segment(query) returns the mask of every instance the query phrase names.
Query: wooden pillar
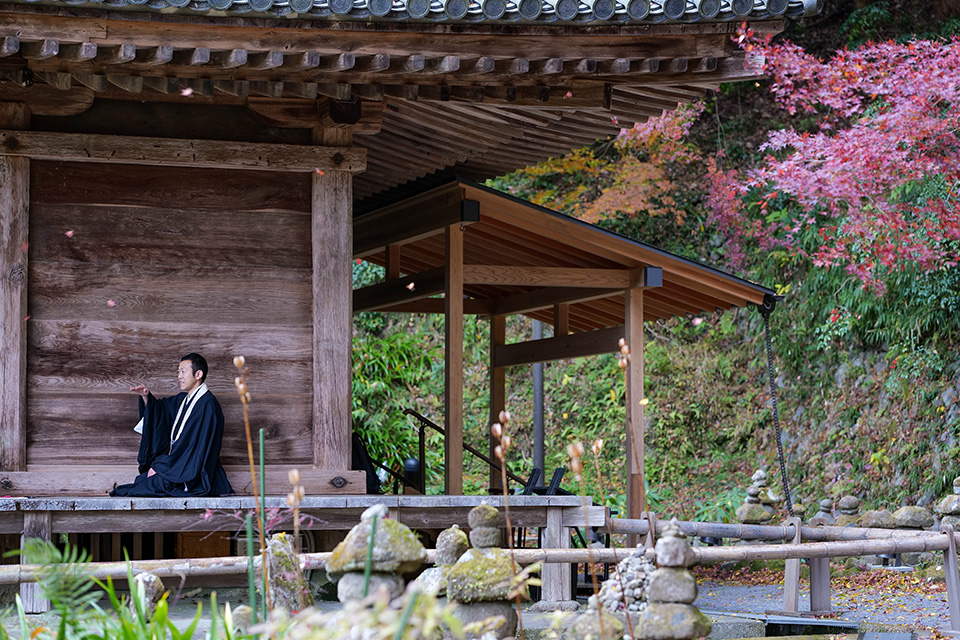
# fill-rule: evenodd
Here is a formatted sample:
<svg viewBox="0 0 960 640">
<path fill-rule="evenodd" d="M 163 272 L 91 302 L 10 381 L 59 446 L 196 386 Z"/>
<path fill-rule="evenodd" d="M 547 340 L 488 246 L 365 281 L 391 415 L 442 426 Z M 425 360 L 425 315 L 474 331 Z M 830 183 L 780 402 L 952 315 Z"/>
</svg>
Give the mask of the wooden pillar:
<svg viewBox="0 0 960 640">
<path fill-rule="evenodd" d="M 627 518 L 639 518 L 646 507 L 644 492 L 644 408 L 641 402 L 644 397 L 644 341 L 643 318 L 643 290 L 639 288 L 626 290 L 626 319 L 624 331 L 625 339 L 630 348 L 630 363 L 627 369 L 626 381 L 629 404 L 627 410 L 626 455 L 627 463 Z M 635 541 L 628 543 L 634 545 Z"/>
<path fill-rule="evenodd" d="M 23 511 L 23 530 L 21 541 L 21 549 L 28 538 L 38 538 L 48 541 L 52 540 L 51 512 L 47 511 Z M 48 611 L 50 607 L 50 601 L 44 597 L 38 583 L 21 583 L 20 588 L 20 595 L 25 612 L 29 614 L 42 613 Z"/>
<path fill-rule="evenodd" d="M 490 319 L 489 352 L 489 363 L 488 367 L 489 383 L 489 401 L 490 412 L 489 422 L 491 426 L 499 421 L 499 413 L 506 408 L 505 388 L 506 384 L 506 367 L 494 367 L 494 354 L 496 347 L 505 344 L 506 332 L 506 316 L 500 315 L 493 315 Z M 500 472 L 495 469 L 491 468 L 489 487 L 502 492 L 502 477 Z M 496 440 L 488 432 L 489 446 L 489 458 L 496 460 L 494 449 L 497 444 Z"/>
<path fill-rule="evenodd" d="M 450 225 L 445 230 L 445 388 L 445 442 L 444 446 L 445 462 L 445 494 L 450 495 L 461 495 L 463 491 L 463 287 L 463 232 L 459 225 Z"/>
<path fill-rule="evenodd" d="M 313 314 L 313 436 L 314 466 L 325 469 L 348 470 L 351 464 L 352 255 L 353 251 L 352 230 L 352 174 L 345 171 L 316 171 L 312 175 Z M 319 125 L 314 131 L 314 143 L 343 146 L 351 143 L 351 128 Z"/>
<path fill-rule="evenodd" d="M 29 158 L 2 156 L 0 160 L 0 468 L 9 471 L 26 470 L 26 381 L 28 300 L 27 296 L 28 266 L 27 254 L 30 168 Z M 0 103 L 0 128 L 25 129 L 29 127 L 30 113 L 26 105 L 19 103 Z"/>
</svg>

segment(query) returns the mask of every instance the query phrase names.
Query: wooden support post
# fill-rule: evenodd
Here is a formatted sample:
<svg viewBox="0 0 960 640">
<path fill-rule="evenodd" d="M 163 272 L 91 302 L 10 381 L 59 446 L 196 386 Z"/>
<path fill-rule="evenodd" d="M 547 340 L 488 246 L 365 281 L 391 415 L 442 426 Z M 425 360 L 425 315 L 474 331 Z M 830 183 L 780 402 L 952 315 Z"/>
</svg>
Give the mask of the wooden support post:
<svg viewBox="0 0 960 640">
<path fill-rule="evenodd" d="M 30 169 L 30 160 L 23 157 L 0 156 L 0 408 L 0 468 L 9 471 L 26 470 L 26 374 L 28 257 L 27 252 Z M 0 127 L 24 129 L 29 127 L 30 111 L 23 103 L 0 103 Z"/>
<path fill-rule="evenodd" d="M 656 544 L 657 517 L 655 512 L 649 511 L 643 511 L 641 518 L 648 521 L 648 533 L 643 538 L 643 544 L 646 549 L 654 549 Z"/>
<path fill-rule="evenodd" d="M 497 346 L 505 344 L 506 324 L 506 317 L 501 315 L 492 315 L 490 319 L 489 361 L 488 366 L 490 402 L 490 425 L 499 421 L 499 414 L 505 407 L 506 368 L 494 366 L 494 354 Z M 502 477 L 499 471 L 490 467 L 490 488 L 502 491 Z M 489 458 L 496 459 L 494 448 L 498 442 L 488 433 L 489 443 Z"/>
<path fill-rule="evenodd" d="M 52 540 L 52 530 L 51 513 L 47 511 L 23 511 L 23 532 L 21 538 L 21 549 L 28 538 L 39 538 L 46 541 Z M 50 609 L 50 601 L 44 597 L 38 583 L 21 583 L 20 588 L 20 595 L 25 612 L 30 614 L 43 613 Z"/>
<path fill-rule="evenodd" d="M 386 247 L 386 259 L 385 280 L 388 281 L 398 279 L 400 276 L 400 244 L 391 244 Z"/>
<path fill-rule="evenodd" d="M 940 530 L 948 536 L 948 548 L 944 550 L 944 569 L 950 615 L 950 635 L 960 635 L 960 573 L 958 573 L 958 561 L 954 530 L 953 525 L 942 525 Z"/>
<path fill-rule="evenodd" d="M 162 559 L 164 555 L 163 546 L 163 539 L 164 533 L 160 531 L 153 532 L 154 544 L 154 559 Z"/>
<path fill-rule="evenodd" d="M 809 558 L 810 576 L 810 612 L 816 614 L 829 613 L 832 609 L 831 600 L 830 577 L 830 557 L 822 558 Z"/>
<path fill-rule="evenodd" d="M 445 272 L 445 436 L 444 446 L 445 464 L 445 494 L 450 495 L 462 495 L 463 454 L 463 232 L 458 224 L 445 228 L 445 245 L 446 249 Z"/>
<path fill-rule="evenodd" d="M 117 532 L 111 532 L 111 561 L 118 562 L 123 560 L 121 536 L 121 533 Z"/>
<path fill-rule="evenodd" d="M 554 336 L 561 336 L 569 334 L 569 303 L 558 303 L 554 305 Z"/>
<path fill-rule="evenodd" d="M 637 518 L 647 508 L 644 490 L 644 410 L 642 402 L 644 398 L 644 337 L 643 320 L 644 306 L 643 291 L 640 287 L 626 290 L 626 301 L 624 337 L 630 349 L 630 360 L 626 372 L 626 396 L 629 402 L 627 409 L 626 457 L 627 483 L 627 518 Z M 637 543 L 634 536 L 628 538 L 628 544 L 633 547 Z"/>
<path fill-rule="evenodd" d="M 548 602 L 557 602 L 572 600 L 572 588 L 571 573 L 569 565 L 565 563 L 544 563 L 542 570 L 542 600 Z M 570 547 L 570 533 L 569 528 L 563 526 L 563 512 L 561 508 L 555 507 L 547 507 L 547 526 L 544 532 L 543 541 L 544 548 L 555 549 L 565 549 Z"/>
<path fill-rule="evenodd" d="M 351 464 L 352 284 L 352 174 L 345 171 L 317 171 L 312 174 L 313 312 L 313 435 L 314 465 L 325 469 L 348 470 Z M 317 127 L 314 131 L 314 142 L 324 144 L 350 144 L 350 129 Z"/>
<path fill-rule="evenodd" d="M 784 602 L 783 613 L 788 614 L 796 614 L 799 610 L 800 559 L 787 559 L 785 563 L 784 586 Z M 795 534 L 791 542 L 792 544 L 801 544 L 801 522 L 799 518 L 795 517 L 790 517 L 785 521 L 786 526 L 795 526 Z"/>
</svg>

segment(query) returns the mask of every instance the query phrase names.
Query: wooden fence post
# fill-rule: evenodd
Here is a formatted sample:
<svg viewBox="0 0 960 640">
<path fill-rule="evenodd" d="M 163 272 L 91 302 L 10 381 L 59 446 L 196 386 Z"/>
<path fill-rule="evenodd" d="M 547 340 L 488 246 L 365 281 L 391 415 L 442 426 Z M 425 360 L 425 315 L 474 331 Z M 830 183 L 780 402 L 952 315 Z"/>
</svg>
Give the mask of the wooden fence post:
<svg viewBox="0 0 960 640">
<path fill-rule="evenodd" d="M 784 586 L 784 613 L 798 613 L 799 607 L 800 559 L 787 559 L 785 563 Z M 791 517 L 786 520 L 786 526 L 794 526 L 795 533 L 791 543 L 798 544 L 801 542 L 801 518 Z"/>
<path fill-rule="evenodd" d="M 958 564 L 957 551 L 953 525 L 942 525 L 941 529 L 948 537 L 948 547 L 943 551 L 945 580 L 947 588 L 950 617 L 950 635 L 960 635 L 960 574 L 958 574 Z"/>
<path fill-rule="evenodd" d="M 28 538 L 39 538 L 46 541 L 52 541 L 52 519 L 50 511 L 23 511 L 23 531 L 21 539 L 21 548 Z M 44 597 L 39 584 L 35 583 L 20 583 L 20 595 L 25 612 L 30 614 L 43 613 L 50 609 L 50 601 Z"/>
<path fill-rule="evenodd" d="M 542 580 L 542 601 L 557 602 L 570 600 L 572 591 L 571 570 L 565 563 L 544 563 L 541 574 Z M 563 508 L 554 506 L 547 506 L 547 526 L 544 533 L 543 544 L 545 548 L 554 549 L 565 549 L 570 547 L 570 533 L 569 528 L 563 525 Z"/>
</svg>

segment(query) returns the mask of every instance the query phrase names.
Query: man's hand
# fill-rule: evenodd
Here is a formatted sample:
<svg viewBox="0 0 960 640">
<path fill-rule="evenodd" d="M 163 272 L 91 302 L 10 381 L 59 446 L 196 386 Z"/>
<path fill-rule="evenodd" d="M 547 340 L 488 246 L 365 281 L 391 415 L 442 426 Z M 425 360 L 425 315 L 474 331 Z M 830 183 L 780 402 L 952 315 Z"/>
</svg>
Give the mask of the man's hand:
<svg viewBox="0 0 960 640">
<path fill-rule="evenodd" d="M 130 388 L 131 391 L 136 393 L 142 397 L 145 402 L 148 398 L 150 393 L 146 385 L 138 385 Z"/>
<path fill-rule="evenodd" d="M 156 471 L 152 468 L 151 468 L 148 470 L 147 477 L 152 477 L 150 476 L 156 475 Z"/>
</svg>

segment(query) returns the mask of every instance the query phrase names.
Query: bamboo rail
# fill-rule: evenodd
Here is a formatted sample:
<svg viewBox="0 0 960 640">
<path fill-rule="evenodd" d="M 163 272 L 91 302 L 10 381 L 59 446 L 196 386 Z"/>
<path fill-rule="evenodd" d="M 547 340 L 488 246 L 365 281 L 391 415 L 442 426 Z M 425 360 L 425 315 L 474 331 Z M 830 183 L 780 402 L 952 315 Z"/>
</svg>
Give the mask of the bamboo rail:
<svg viewBox="0 0 960 640">
<path fill-rule="evenodd" d="M 679 521 L 679 526 L 682 532 L 689 537 L 715 537 L 748 540 L 793 540 L 795 533 L 794 525 L 753 525 L 705 522 Z M 900 538 L 913 538 L 919 536 L 939 536 L 940 532 L 887 529 L 872 529 L 868 528 L 801 525 L 801 540 L 815 542 Z M 645 519 L 610 519 L 606 528 L 612 533 L 645 535 L 649 533 L 649 522 Z M 663 533 L 670 522 L 662 520 L 655 520 L 655 529 L 657 534 Z"/>
<path fill-rule="evenodd" d="M 900 536 L 887 539 L 791 544 L 761 545 L 730 547 L 692 547 L 694 563 L 712 563 L 734 561 L 846 557 L 884 553 L 941 552 L 949 549 L 950 541 L 944 532 L 907 538 Z M 162 578 L 169 577 L 209 576 L 240 574 L 245 573 L 248 567 L 246 557 L 219 557 L 213 558 L 133 561 L 129 562 L 132 573 L 150 572 Z M 557 549 L 518 549 L 514 551 L 517 562 L 522 565 L 537 563 L 560 563 L 617 562 L 631 555 L 634 550 L 623 548 L 583 549 Z M 36 581 L 40 565 L 0 565 L 0 584 L 30 583 Z M 89 563 L 90 575 L 101 580 L 126 578 L 128 568 L 125 562 Z M 322 569 L 330 552 L 300 554 L 301 566 L 306 570 Z M 426 563 L 433 563 L 435 550 L 428 550 Z M 954 533 L 955 543 L 959 534 Z"/>
</svg>

